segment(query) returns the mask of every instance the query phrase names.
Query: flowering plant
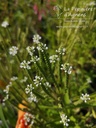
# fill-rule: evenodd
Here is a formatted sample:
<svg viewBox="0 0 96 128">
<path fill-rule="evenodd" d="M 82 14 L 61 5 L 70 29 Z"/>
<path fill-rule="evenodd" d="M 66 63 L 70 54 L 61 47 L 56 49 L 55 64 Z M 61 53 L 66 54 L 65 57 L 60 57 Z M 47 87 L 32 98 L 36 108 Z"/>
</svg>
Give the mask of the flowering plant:
<svg viewBox="0 0 96 128">
<path fill-rule="evenodd" d="M 80 127 L 77 123 L 80 119 L 82 117 L 78 117 L 78 113 L 80 113 L 81 109 L 79 108 L 84 107 L 88 107 L 87 108 L 96 106 L 94 100 L 95 102 L 94 94 L 89 95 L 86 91 L 87 91 L 85 87 L 84 92 L 81 86 L 71 85 L 73 83 L 73 79 L 75 79 L 75 74 L 74 65 L 70 64 L 65 60 L 66 58 L 66 48 L 61 47 L 55 51 L 53 55 L 52 55 L 47 51 L 49 50 L 47 45 L 41 42 L 41 37 L 37 34 L 33 36 L 33 41 L 34 45 L 30 46 L 27 46 L 26 49 L 23 49 L 26 54 L 26 59 L 22 60 L 21 57 L 19 60 L 19 52 L 20 48 L 16 46 L 11 46 L 9 49 L 9 53 L 8 53 L 10 57 L 12 56 L 16 58 L 15 63 L 17 63 L 18 69 L 18 73 L 11 77 L 11 78 L 9 83 L 4 90 L 5 96 L 3 100 L 6 104 L 7 100 L 9 102 L 14 106 L 23 111 L 24 111 L 22 118 L 18 121 L 17 126 L 28 127 L 28 128 L 32 126 L 32 128 L 40 128 L 41 126 L 45 128 L 56 127 Z M 87 116 L 86 116 L 84 122 L 80 124 L 81 127 L 85 124 L 87 123 L 85 122 L 91 118 Z M 74 88 L 78 91 L 75 94 L 74 92 Z M 25 107 L 22 107 L 18 106 L 19 103 Z M 21 73 L 23 78 L 19 78 Z M 75 88 L 71 87 L 71 86 L 75 86 L 73 87 Z"/>
<path fill-rule="evenodd" d="M 3 105 L 8 112 L 9 107 L 17 113 L 18 113 L 18 116 L 15 115 L 14 118 L 17 117 L 17 123 L 15 120 L 16 128 L 64 128 L 68 127 L 73 128 L 93 128 L 96 126 L 95 124 L 96 114 L 95 110 L 96 104 L 96 94 L 90 85 L 91 85 L 92 81 L 90 75 L 86 75 L 86 72 L 83 66 L 85 61 L 81 58 L 77 60 L 77 58 L 81 57 L 82 53 L 86 58 L 86 54 L 88 54 L 88 51 L 84 54 L 84 50 L 80 51 L 82 47 L 79 41 L 84 42 L 80 40 L 82 30 L 79 32 L 77 28 L 69 31 L 70 30 L 60 28 L 57 32 L 57 37 L 58 45 L 53 48 L 48 41 L 44 42 L 42 37 L 38 34 L 33 35 L 33 40 L 31 44 L 26 42 L 28 41 L 25 33 L 21 31 L 21 38 L 18 31 L 19 35 L 16 41 L 21 43 L 13 43 L 13 37 L 10 36 L 10 30 L 8 27 L 10 26 L 8 22 L 4 21 L 1 25 L 2 29 L 0 37 L 1 51 L 0 62 L 1 60 L 0 70 L 4 73 L 4 77 L 0 76 L 3 80 L 3 82 L 6 77 L 6 83 L 5 81 L 6 89 L 0 89 L 3 96 L 2 106 L 1 104 L 0 109 L 2 113 L 2 107 Z M 4 114 L 0 113 L 2 120 L 5 126 L 1 128 L 10 127 L 9 122 L 4 120 Z M 58 16 L 60 10 L 62 11 L 61 5 L 59 11 L 57 5 L 54 9 L 54 11 L 57 11 L 56 16 Z M 5 41 L 5 35 L 1 34 L 3 30 L 7 32 L 7 38 Z M 86 48 L 86 39 L 84 45 Z M 86 60 L 90 58 L 90 56 L 88 56 Z M 75 47 L 75 42 L 78 42 Z M 94 59 L 91 61 L 95 63 Z M 62 24 L 61 20 L 59 24 Z M 88 34 L 86 37 L 90 37 Z M 14 123 L 12 127 L 15 127 Z M 7 115 L 10 116 L 9 112 Z M 65 43 L 64 41 L 65 38 Z"/>
</svg>

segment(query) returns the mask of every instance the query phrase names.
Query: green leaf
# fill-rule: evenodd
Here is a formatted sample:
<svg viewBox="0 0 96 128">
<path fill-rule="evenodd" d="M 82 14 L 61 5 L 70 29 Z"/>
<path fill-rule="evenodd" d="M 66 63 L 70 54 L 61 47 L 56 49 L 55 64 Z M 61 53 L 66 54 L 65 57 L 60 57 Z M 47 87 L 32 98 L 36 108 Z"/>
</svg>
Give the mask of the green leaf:
<svg viewBox="0 0 96 128">
<path fill-rule="evenodd" d="M 0 103 L 0 117 L 3 123 L 6 128 L 9 128 L 5 119 L 2 108 L 2 105 Z"/>
</svg>

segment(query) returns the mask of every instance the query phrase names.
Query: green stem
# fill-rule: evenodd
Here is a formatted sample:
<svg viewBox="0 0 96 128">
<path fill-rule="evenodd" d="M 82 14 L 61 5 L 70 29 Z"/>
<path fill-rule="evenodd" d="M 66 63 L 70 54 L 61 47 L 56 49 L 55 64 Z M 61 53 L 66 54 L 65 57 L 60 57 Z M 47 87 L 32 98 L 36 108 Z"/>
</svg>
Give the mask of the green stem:
<svg viewBox="0 0 96 128">
<path fill-rule="evenodd" d="M 32 83 L 33 84 L 32 78 L 31 77 L 27 69 L 25 69 L 25 71 L 27 75 L 29 78 L 29 79 Z M 19 56 L 16 55 L 16 59 L 19 65 L 20 65 L 20 61 Z"/>
<path fill-rule="evenodd" d="M 65 93 L 64 98 L 65 104 L 70 104 L 69 91 L 68 80 L 69 82 L 69 74 L 67 72 L 65 75 Z"/>
<path fill-rule="evenodd" d="M 36 64 L 37 67 L 40 71 L 46 80 L 47 81 L 49 82 L 49 80 L 45 74 L 45 73 L 37 61 Z M 56 100 L 56 98 L 52 95 L 50 94 L 52 93 L 48 92 L 48 90 L 46 90 L 45 86 L 43 84 L 41 85 L 44 91 L 52 98 Z M 51 92 L 54 91 L 50 89 Z"/>
<path fill-rule="evenodd" d="M 67 90 L 66 88 L 64 97 L 65 103 L 66 104 L 70 104 L 69 93 L 68 88 Z"/>
<path fill-rule="evenodd" d="M 0 118 L 3 122 L 4 126 L 7 128 L 9 128 L 5 119 L 3 112 L 1 102 L 0 105 Z"/>
<path fill-rule="evenodd" d="M 54 75 L 52 71 L 50 62 L 46 53 L 45 51 L 43 54 L 47 67 L 49 71 L 54 84 L 58 86 L 58 85 L 54 77 Z"/>
<path fill-rule="evenodd" d="M 8 35 L 10 40 L 10 44 L 8 45 L 12 44 L 12 39 L 13 41 L 12 36 L 10 32 L 9 28 L 6 28 L 6 31 Z"/>
<path fill-rule="evenodd" d="M 62 80 L 61 71 L 61 67 L 62 59 L 62 55 L 60 53 L 60 57 L 58 58 L 60 58 L 59 63 L 59 67 L 58 65 L 59 69 L 59 82 L 61 86 L 62 84 Z"/>
<path fill-rule="evenodd" d="M 46 80 L 46 81 L 50 81 L 49 80 L 45 74 L 45 73 L 42 68 L 39 64 L 40 63 L 36 62 L 36 65 L 39 70 Z"/>
</svg>

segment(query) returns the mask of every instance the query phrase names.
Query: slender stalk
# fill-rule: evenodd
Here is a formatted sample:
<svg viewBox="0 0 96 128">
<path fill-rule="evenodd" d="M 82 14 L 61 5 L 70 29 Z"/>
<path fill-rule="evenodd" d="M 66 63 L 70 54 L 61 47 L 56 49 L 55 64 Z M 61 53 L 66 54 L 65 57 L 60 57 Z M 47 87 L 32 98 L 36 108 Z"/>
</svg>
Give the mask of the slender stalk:
<svg viewBox="0 0 96 128">
<path fill-rule="evenodd" d="M 54 75 L 52 71 L 50 62 L 46 53 L 45 51 L 43 54 L 43 55 L 48 69 L 50 73 L 50 75 L 52 79 L 54 84 L 58 86 L 58 85 L 55 79 Z"/>
<path fill-rule="evenodd" d="M 62 54 L 60 54 L 59 61 L 59 67 L 58 65 L 59 69 L 59 82 L 61 86 L 62 84 L 62 79 L 61 70 L 62 58 Z"/>
</svg>

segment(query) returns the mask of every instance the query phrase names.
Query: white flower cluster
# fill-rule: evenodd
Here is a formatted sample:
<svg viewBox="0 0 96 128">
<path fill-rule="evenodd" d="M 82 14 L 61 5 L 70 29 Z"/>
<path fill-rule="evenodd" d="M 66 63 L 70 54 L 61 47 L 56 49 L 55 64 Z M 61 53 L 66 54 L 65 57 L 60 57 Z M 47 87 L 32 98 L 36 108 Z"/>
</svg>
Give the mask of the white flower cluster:
<svg viewBox="0 0 96 128">
<path fill-rule="evenodd" d="M 79 98 L 82 100 L 86 103 L 89 99 L 90 100 L 89 94 L 85 93 L 87 94 L 81 94 L 83 95 Z"/>
<path fill-rule="evenodd" d="M 10 48 L 9 49 L 9 54 L 13 56 L 15 56 L 17 54 L 18 48 L 19 47 L 13 46 Z"/>
<path fill-rule="evenodd" d="M 15 81 L 19 78 L 15 76 L 14 76 L 9 80 L 14 81 Z"/>
<path fill-rule="evenodd" d="M 41 36 L 37 34 L 33 36 L 33 42 L 37 44 L 41 43 L 40 42 L 39 40 L 41 39 Z"/>
<path fill-rule="evenodd" d="M 40 60 L 41 59 L 37 56 L 32 56 L 30 62 L 36 63 L 36 62 Z"/>
<path fill-rule="evenodd" d="M 50 88 L 51 86 L 49 82 L 45 82 L 44 84 L 46 88 Z"/>
<path fill-rule="evenodd" d="M 25 76 L 24 78 L 20 80 L 20 83 L 24 83 L 25 82 L 28 80 L 28 77 Z"/>
<path fill-rule="evenodd" d="M 6 21 L 3 21 L 1 25 L 1 26 L 5 28 L 10 24 Z"/>
<path fill-rule="evenodd" d="M 28 94 L 29 94 L 28 101 L 30 103 L 32 103 L 34 100 L 34 102 L 38 102 L 38 101 L 36 97 L 33 93 L 32 90 L 35 88 L 31 85 L 33 84 L 31 84 L 27 85 L 27 87 L 25 89 L 25 93 Z"/>
<path fill-rule="evenodd" d="M 32 93 L 34 92 L 30 92 L 30 96 L 28 98 L 28 102 L 30 103 L 34 102 L 38 102 L 37 97 Z"/>
<path fill-rule="evenodd" d="M 45 45 L 47 44 L 44 44 L 39 41 L 41 38 L 38 34 L 37 34 L 33 36 L 33 42 L 36 43 L 37 46 L 36 47 L 32 46 L 29 46 L 25 49 L 27 49 L 27 51 L 31 57 L 30 63 L 31 62 L 35 63 L 41 59 L 36 55 L 34 55 L 35 50 L 37 49 L 38 51 L 45 52 L 43 51 L 48 49 L 49 48 Z"/>
<path fill-rule="evenodd" d="M 88 4 L 88 5 L 92 6 L 96 5 L 96 2 L 94 1 L 93 1 Z"/>
<path fill-rule="evenodd" d="M 6 95 L 3 100 L 4 101 L 8 100 L 9 96 L 9 90 L 12 85 L 12 82 L 10 82 L 6 87 L 4 90 L 4 91 L 6 94 Z"/>
<path fill-rule="evenodd" d="M 38 87 L 38 86 L 42 84 L 42 82 L 43 78 L 39 76 L 35 76 L 35 79 L 33 80 L 35 85 Z"/>
<path fill-rule="evenodd" d="M 41 36 L 40 36 L 37 34 L 33 36 L 33 42 L 37 44 L 37 47 L 36 47 L 38 51 L 44 52 L 43 51 L 48 49 L 49 48 L 45 45 L 47 44 L 44 44 L 39 41 L 41 38 Z"/>
<path fill-rule="evenodd" d="M 64 55 L 66 50 L 65 48 L 59 48 L 59 49 L 55 51 L 58 53 Z"/>
<path fill-rule="evenodd" d="M 33 47 L 29 46 L 26 48 L 30 56 L 33 56 L 34 51 L 35 53 L 35 48 L 36 47 L 32 46 Z"/>
<path fill-rule="evenodd" d="M 26 88 L 25 89 L 25 93 L 28 94 L 31 92 L 33 92 L 31 91 L 35 88 L 31 85 L 33 84 L 28 84 Z"/>
<path fill-rule="evenodd" d="M 26 60 L 24 60 L 24 61 L 20 63 L 20 68 L 29 69 L 27 70 L 31 69 L 30 65 L 28 65 L 32 62 L 28 61 L 26 63 Z"/>
<path fill-rule="evenodd" d="M 29 124 L 33 125 L 34 123 L 35 116 L 33 116 L 33 115 L 26 112 L 24 115 L 25 126 L 29 125 Z"/>
<path fill-rule="evenodd" d="M 90 77 L 88 78 L 87 79 L 87 83 L 90 83 L 88 84 L 92 83 L 92 81 Z"/>
<path fill-rule="evenodd" d="M 59 60 L 58 55 L 53 55 L 49 57 L 50 63 L 54 63 Z"/>
<path fill-rule="evenodd" d="M 48 49 L 49 48 L 45 45 L 47 44 L 40 43 L 37 47 L 37 50 L 43 52 L 45 52 L 43 51 Z"/>
<path fill-rule="evenodd" d="M 70 119 L 69 120 L 65 114 L 60 114 L 61 119 L 60 123 L 63 123 L 64 126 L 68 126 L 69 124 L 67 123 L 71 120 Z"/>
<path fill-rule="evenodd" d="M 66 73 L 71 74 L 72 70 L 72 66 L 69 65 L 69 63 L 66 63 L 61 65 L 61 70 L 64 70 L 65 72 Z"/>
</svg>

